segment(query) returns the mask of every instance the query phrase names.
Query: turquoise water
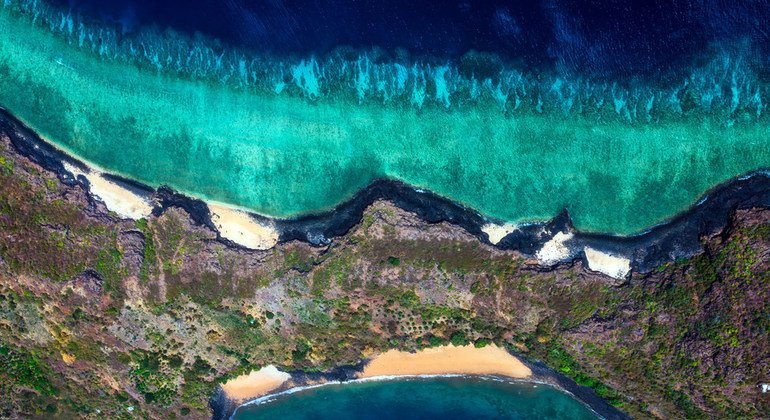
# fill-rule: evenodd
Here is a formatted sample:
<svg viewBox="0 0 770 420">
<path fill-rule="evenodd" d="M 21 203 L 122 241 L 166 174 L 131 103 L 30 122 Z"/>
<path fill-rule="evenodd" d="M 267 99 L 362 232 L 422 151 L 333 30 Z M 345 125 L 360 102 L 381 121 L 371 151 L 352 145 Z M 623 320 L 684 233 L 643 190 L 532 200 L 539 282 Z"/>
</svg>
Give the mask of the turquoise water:
<svg viewBox="0 0 770 420">
<path fill-rule="evenodd" d="M 267 403 L 242 407 L 236 413 L 234 418 L 240 420 L 263 419 L 333 419 L 337 420 L 356 419 L 497 419 L 594 419 L 598 417 L 572 397 L 549 386 L 511 383 L 468 378 L 428 378 L 424 379 L 367 382 L 325 386 L 278 397 Z"/>
<path fill-rule="evenodd" d="M 144 32 L 129 36 L 46 6 L 45 1 L 5 0 L 0 5 L 0 104 L 54 144 L 105 169 L 153 186 L 168 185 L 192 196 L 228 203 L 274 217 L 289 217 L 331 209 L 377 178 L 395 178 L 461 202 L 491 218 L 513 222 L 546 221 L 567 207 L 578 230 L 633 235 L 693 205 L 708 189 L 735 176 L 770 166 L 770 141 L 767 112 L 768 89 L 750 48 L 734 47 L 712 53 L 686 69 L 687 77 L 669 81 L 595 80 L 516 67 L 483 54 L 470 54 L 457 62 L 383 56 L 372 51 L 339 50 L 323 57 L 272 57 L 222 46 L 204 38 L 194 39 L 170 32 Z"/>
</svg>

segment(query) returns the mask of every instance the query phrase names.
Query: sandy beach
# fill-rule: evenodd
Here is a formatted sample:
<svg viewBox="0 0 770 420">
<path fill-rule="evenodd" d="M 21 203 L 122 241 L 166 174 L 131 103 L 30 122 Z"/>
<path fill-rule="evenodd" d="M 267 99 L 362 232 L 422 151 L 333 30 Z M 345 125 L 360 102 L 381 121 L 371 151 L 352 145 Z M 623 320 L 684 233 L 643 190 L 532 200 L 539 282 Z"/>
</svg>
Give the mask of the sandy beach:
<svg viewBox="0 0 770 420">
<path fill-rule="evenodd" d="M 269 365 L 257 371 L 252 371 L 247 375 L 243 375 L 232 379 L 220 386 L 228 399 L 235 401 L 243 401 L 259 397 L 268 393 L 278 388 L 291 378 L 291 374 L 280 371 L 273 365 Z"/>
<path fill-rule="evenodd" d="M 247 248 L 259 250 L 263 250 L 271 248 L 277 244 L 279 236 L 278 232 L 272 227 L 259 223 L 251 217 L 245 212 L 217 204 L 208 203 L 212 221 L 218 229 L 221 236 Z"/>
<path fill-rule="evenodd" d="M 532 371 L 518 359 L 510 354 L 505 349 L 492 345 L 477 349 L 472 345 L 457 347 L 449 345 L 426 349 L 413 353 L 395 350 L 391 350 L 374 357 L 355 378 L 362 379 L 378 377 L 463 374 L 472 375 L 495 375 L 521 379 L 531 377 Z M 221 385 L 222 391 L 230 401 L 241 402 L 262 397 L 282 388 L 297 386 L 297 378 L 293 378 L 289 373 L 280 371 L 273 364 L 233 379 Z"/>
<path fill-rule="evenodd" d="M 221 236 L 237 244 L 251 249 L 260 250 L 270 249 L 277 244 L 279 236 L 277 231 L 273 227 L 257 222 L 246 212 L 217 203 L 207 203 L 211 214 L 211 218 Z M 63 162 L 64 168 L 74 176 L 83 176 L 88 179 L 90 186 L 90 192 L 104 203 L 109 210 L 114 212 L 123 218 L 138 219 L 149 217 L 153 208 L 152 204 L 144 198 L 104 177 L 102 172 L 93 165 L 86 163 L 89 169 L 84 171 L 69 163 Z"/>
<path fill-rule="evenodd" d="M 586 246 L 584 249 L 584 253 L 590 270 L 602 273 L 608 276 L 618 279 L 625 279 L 631 269 L 629 259 L 617 256 L 614 256 Z"/>
<path fill-rule="evenodd" d="M 557 232 L 552 239 L 545 243 L 541 249 L 536 252 L 536 257 L 541 265 L 548 266 L 552 266 L 570 257 L 571 249 L 565 244 L 575 236 L 572 232 L 565 233 L 561 232 Z"/>
<path fill-rule="evenodd" d="M 497 375 L 515 378 L 526 378 L 532 374 L 531 370 L 515 357 L 502 348 L 493 345 L 477 348 L 471 345 L 461 347 L 444 346 L 422 350 L 415 353 L 393 350 L 384 353 L 372 359 L 365 367 L 359 378 L 367 378 L 381 376 L 439 375 L 456 374 L 487 375 Z"/>
<path fill-rule="evenodd" d="M 481 227 L 481 231 L 487 234 L 489 240 L 492 244 L 496 245 L 506 236 L 512 232 L 518 229 L 517 224 L 507 223 L 500 225 L 492 223 L 488 223 Z"/>
<path fill-rule="evenodd" d="M 89 171 L 83 171 L 72 165 L 63 161 L 64 168 L 74 176 L 83 176 L 89 181 L 91 193 L 102 201 L 109 210 L 114 212 L 123 218 L 131 219 L 135 220 L 148 217 L 151 214 L 153 207 L 146 199 L 123 187 L 105 178 L 100 171 L 89 165 Z"/>
</svg>

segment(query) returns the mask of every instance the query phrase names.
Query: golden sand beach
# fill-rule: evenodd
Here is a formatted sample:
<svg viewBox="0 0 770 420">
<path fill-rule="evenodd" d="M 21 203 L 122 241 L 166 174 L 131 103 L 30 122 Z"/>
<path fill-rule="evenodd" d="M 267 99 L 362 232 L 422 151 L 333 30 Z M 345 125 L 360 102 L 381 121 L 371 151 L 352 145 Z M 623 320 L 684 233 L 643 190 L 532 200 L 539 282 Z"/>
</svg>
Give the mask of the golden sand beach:
<svg viewBox="0 0 770 420">
<path fill-rule="evenodd" d="M 235 401 L 244 401 L 265 395 L 278 388 L 292 377 L 288 373 L 280 371 L 272 364 L 256 371 L 252 371 L 248 374 L 234 378 L 221 385 L 222 390 L 229 399 Z"/>
<path fill-rule="evenodd" d="M 426 349 L 413 353 L 395 350 L 391 350 L 373 358 L 365 367 L 360 377 L 365 378 L 384 376 L 438 375 L 455 374 L 488 375 L 497 375 L 515 378 L 525 378 L 531 375 L 531 370 L 518 359 L 502 348 L 493 345 L 477 348 L 471 345 L 457 347 L 453 346 L 444 346 Z"/>
<path fill-rule="evenodd" d="M 391 350 L 374 357 L 356 378 L 361 379 L 390 376 L 450 375 L 455 374 L 480 375 L 494 375 L 520 379 L 531 377 L 532 371 L 518 359 L 510 354 L 504 349 L 493 345 L 477 348 L 472 345 L 456 346 L 447 345 L 423 350 L 413 353 L 395 350 Z M 244 401 L 261 397 L 287 385 L 291 387 L 297 385 L 292 382 L 290 373 L 283 372 L 271 365 L 230 380 L 221 386 L 226 396 L 233 401 Z"/>
</svg>

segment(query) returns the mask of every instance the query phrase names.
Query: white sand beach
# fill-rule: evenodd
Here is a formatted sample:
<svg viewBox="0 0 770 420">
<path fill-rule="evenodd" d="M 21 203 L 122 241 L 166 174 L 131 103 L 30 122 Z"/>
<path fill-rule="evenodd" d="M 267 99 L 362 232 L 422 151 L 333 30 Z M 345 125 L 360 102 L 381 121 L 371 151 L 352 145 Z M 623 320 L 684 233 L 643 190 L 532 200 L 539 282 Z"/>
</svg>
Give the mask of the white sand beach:
<svg viewBox="0 0 770 420">
<path fill-rule="evenodd" d="M 630 264 L 630 259 L 611 255 L 607 253 L 600 251 L 594 249 L 586 246 L 584 250 L 589 269 L 617 279 L 625 279 L 631 269 Z"/>
<path fill-rule="evenodd" d="M 550 266 L 554 265 L 570 256 L 570 250 L 567 246 L 566 243 L 574 237 L 573 233 L 569 232 L 568 233 L 558 232 L 552 239 L 545 243 L 541 249 L 536 252 L 536 257 L 541 265 Z"/>
<path fill-rule="evenodd" d="M 75 177 L 82 175 L 89 181 L 91 193 L 105 204 L 108 210 L 113 211 L 121 217 L 135 220 L 148 217 L 151 213 L 153 208 L 152 204 L 145 198 L 105 178 L 99 170 L 89 166 L 89 172 L 83 171 L 67 162 L 63 162 L 64 168 Z"/>
<path fill-rule="evenodd" d="M 493 244 L 497 244 L 506 236 L 514 231 L 518 229 L 518 225 L 510 223 L 506 223 L 501 225 L 492 223 L 489 223 L 482 226 L 481 231 L 487 234 L 489 241 Z"/>
<path fill-rule="evenodd" d="M 278 232 L 271 226 L 262 224 L 253 219 L 248 213 L 222 205 L 207 203 L 211 214 L 212 221 L 218 230 L 221 236 L 242 246 L 256 250 L 264 250 L 269 249 L 277 244 L 279 237 Z"/>
</svg>

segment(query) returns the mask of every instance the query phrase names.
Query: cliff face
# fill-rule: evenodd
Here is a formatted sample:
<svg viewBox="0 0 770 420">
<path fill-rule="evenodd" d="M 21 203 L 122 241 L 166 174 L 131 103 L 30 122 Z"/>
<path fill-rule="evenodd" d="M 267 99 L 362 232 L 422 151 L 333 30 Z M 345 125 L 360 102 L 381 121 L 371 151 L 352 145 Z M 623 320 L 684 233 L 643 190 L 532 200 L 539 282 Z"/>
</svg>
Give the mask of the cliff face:
<svg viewBox="0 0 770 420">
<path fill-rule="evenodd" d="M 735 211 L 728 226 L 714 236 L 702 238 L 706 251 L 692 258 L 669 263 L 645 275 L 634 273 L 626 282 L 589 271 L 580 260 L 547 270 L 520 254 L 486 245 L 459 227 L 445 223 L 429 224 L 385 201 L 375 202 L 350 232 L 320 248 L 295 240 L 266 251 L 249 251 L 225 245 L 210 228 L 195 222 L 185 210 L 172 206 L 146 220 L 121 220 L 78 185 L 66 185 L 51 173 L 17 154 L 4 135 L 0 144 L 0 390 L 2 415 L 14 417 L 50 413 L 69 415 L 138 413 L 158 418 L 174 415 L 210 416 L 208 402 L 220 380 L 255 367 L 273 363 L 286 369 L 321 370 L 357 363 L 369 355 L 389 348 L 412 349 L 439 344 L 495 341 L 595 389 L 598 394 L 635 417 L 764 416 L 770 409 L 770 394 L 763 394 L 759 384 L 770 382 L 770 209 Z"/>
</svg>

